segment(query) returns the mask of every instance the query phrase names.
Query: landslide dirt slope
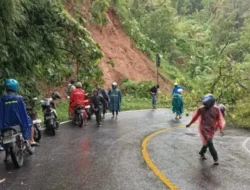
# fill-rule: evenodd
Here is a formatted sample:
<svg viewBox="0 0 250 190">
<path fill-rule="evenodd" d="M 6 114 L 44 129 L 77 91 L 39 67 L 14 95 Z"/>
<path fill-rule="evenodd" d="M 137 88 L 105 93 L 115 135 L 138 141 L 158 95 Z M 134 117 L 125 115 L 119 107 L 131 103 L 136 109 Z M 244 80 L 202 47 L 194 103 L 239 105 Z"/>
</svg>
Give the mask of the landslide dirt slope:
<svg viewBox="0 0 250 190">
<path fill-rule="evenodd" d="M 156 71 L 155 64 L 151 62 L 149 58 L 144 54 L 133 46 L 133 42 L 131 40 L 124 32 L 121 27 L 120 23 L 116 14 L 114 10 L 110 7 L 106 15 L 108 23 L 105 27 L 101 27 L 89 24 L 87 27 L 92 34 L 93 39 L 99 44 L 101 48 L 104 53 L 104 57 L 102 59 L 99 64 L 104 74 L 105 86 L 109 86 L 113 81 L 117 81 L 119 83 L 126 78 L 136 81 L 156 81 L 157 76 Z M 160 77 L 159 82 L 161 87 L 164 87 L 164 90 L 170 91 L 170 86 L 171 82 Z M 112 60 L 115 64 L 114 68 L 110 65 L 106 63 Z"/>
<path fill-rule="evenodd" d="M 91 0 L 85 0 L 82 6 L 82 13 L 88 22 L 87 23 L 87 28 L 90 32 L 95 42 L 99 44 L 104 54 L 104 56 L 100 62 L 99 65 L 103 72 L 104 76 L 105 88 L 110 87 L 111 83 L 115 81 L 120 83 L 127 78 L 136 81 L 156 81 L 157 74 L 155 66 L 147 56 L 133 46 L 133 42 L 125 33 L 122 28 L 117 15 L 113 8 L 108 9 L 106 14 L 107 22 L 107 26 L 99 26 L 92 24 L 88 21 L 89 19 L 89 9 L 91 4 Z M 169 92 L 171 87 L 171 82 L 159 75 L 159 83 L 162 90 Z M 64 6 L 73 16 L 73 11 L 75 4 L 75 0 L 71 0 Z M 113 67 L 107 63 L 112 61 L 116 65 Z"/>
</svg>

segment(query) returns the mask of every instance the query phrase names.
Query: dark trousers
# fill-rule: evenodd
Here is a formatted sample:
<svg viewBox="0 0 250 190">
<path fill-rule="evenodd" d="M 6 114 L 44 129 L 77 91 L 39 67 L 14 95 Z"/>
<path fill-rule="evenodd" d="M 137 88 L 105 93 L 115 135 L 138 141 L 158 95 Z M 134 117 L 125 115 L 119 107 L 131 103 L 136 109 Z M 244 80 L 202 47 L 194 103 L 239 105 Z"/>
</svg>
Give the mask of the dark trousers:
<svg viewBox="0 0 250 190">
<path fill-rule="evenodd" d="M 99 111 L 95 111 L 96 121 L 98 125 L 101 124 L 101 110 L 97 110 Z"/>
<path fill-rule="evenodd" d="M 218 157 L 217 152 L 213 144 L 213 140 L 211 139 L 210 138 L 207 142 L 207 145 L 203 145 L 203 146 L 200 151 L 200 154 L 204 155 L 206 153 L 207 149 L 208 147 L 209 149 L 209 150 L 212 156 L 214 161 L 218 161 Z"/>
<path fill-rule="evenodd" d="M 103 114 L 104 116 L 107 110 L 107 105 L 103 105 Z"/>
</svg>

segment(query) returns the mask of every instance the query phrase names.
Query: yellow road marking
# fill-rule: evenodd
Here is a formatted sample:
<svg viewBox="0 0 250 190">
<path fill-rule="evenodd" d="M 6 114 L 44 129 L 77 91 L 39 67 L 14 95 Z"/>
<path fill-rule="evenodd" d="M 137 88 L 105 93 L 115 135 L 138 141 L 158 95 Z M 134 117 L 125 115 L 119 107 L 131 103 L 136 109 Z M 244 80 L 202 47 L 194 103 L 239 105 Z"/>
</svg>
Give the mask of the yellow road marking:
<svg viewBox="0 0 250 190">
<path fill-rule="evenodd" d="M 153 133 L 148 136 L 143 140 L 142 145 L 142 152 L 144 159 L 145 160 L 147 164 L 155 174 L 166 186 L 170 188 L 170 190 L 178 190 L 178 189 L 173 182 L 164 175 L 156 166 L 152 161 L 147 151 L 147 144 L 150 139 L 154 136 L 164 132 L 178 128 L 181 128 L 185 126 L 176 126 L 178 127 L 173 127 L 164 129 Z"/>
</svg>

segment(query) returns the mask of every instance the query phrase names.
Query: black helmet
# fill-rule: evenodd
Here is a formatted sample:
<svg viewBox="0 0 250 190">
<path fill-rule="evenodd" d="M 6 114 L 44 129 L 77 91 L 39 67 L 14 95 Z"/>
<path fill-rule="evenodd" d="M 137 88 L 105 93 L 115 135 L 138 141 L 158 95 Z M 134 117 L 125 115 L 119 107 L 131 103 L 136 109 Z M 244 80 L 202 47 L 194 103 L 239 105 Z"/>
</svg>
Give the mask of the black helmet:
<svg viewBox="0 0 250 190">
<path fill-rule="evenodd" d="M 53 92 L 52 94 L 52 98 L 53 100 L 60 99 L 61 99 L 61 97 L 59 93 L 57 92 Z"/>
<path fill-rule="evenodd" d="M 71 85 L 72 84 L 75 84 L 75 80 L 70 80 Z"/>
<path fill-rule="evenodd" d="M 202 100 L 203 105 L 208 108 L 212 107 L 215 103 L 215 98 L 213 94 L 208 94 L 204 96 Z"/>
</svg>

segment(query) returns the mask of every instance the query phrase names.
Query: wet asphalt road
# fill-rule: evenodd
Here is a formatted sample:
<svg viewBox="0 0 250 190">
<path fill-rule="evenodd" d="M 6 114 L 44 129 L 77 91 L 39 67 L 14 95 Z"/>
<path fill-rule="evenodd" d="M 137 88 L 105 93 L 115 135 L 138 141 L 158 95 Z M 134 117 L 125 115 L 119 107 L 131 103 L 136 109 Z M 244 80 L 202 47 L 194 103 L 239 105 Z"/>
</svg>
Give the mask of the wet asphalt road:
<svg viewBox="0 0 250 190">
<path fill-rule="evenodd" d="M 75 127 L 70 123 L 62 125 L 55 137 L 43 135 L 40 145 L 37 149 L 36 147 L 34 156 L 27 156 L 23 167 L 18 170 L 14 168 L 11 162 L 6 165 L 0 161 L 0 179 L 5 178 L 6 180 L 0 184 L 0 190 L 49 190 L 53 189 L 58 190 L 73 190 L 77 189 L 96 190 L 156 190 L 167 189 L 165 185 L 161 182 L 147 166 L 141 154 L 141 142 L 148 135 L 160 129 L 168 127 L 177 126 L 188 122 L 190 118 L 184 117 L 181 122 L 173 120 L 174 116 L 169 109 L 160 109 L 155 111 L 121 112 L 117 121 L 110 119 L 111 115 L 107 115 L 103 125 L 100 129 L 96 127 L 94 120 L 89 123 L 87 127 L 81 128 Z M 200 189 L 205 190 L 224 189 L 228 190 L 241 189 L 250 189 L 250 154 L 242 146 L 243 141 L 250 135 L 250 132 L 242 130 L 227 129 L 224 137 L 215 136 L 215 145 L 218 151 L 220 160 L 220 166 L 214 167 L 211 156 L 208 153 L 208 161 L 200 161 L 197 155 L 201 145 L 201 142 L 198 135 L 185 135 L 186 129 L 176 129 L 159 134 L 151 139 L 148 144 L 148 152 L 152 160 L 155 164 L 178 188 L 190 190 Z M 195 126 L 192 129 L 192 133 L 196 134 L 197 130 Z M 0 159 L 3 159 L 4 154 L 0 151 Z M 250 150 L 250 141 L 246 145 Z"/>
</svg>

